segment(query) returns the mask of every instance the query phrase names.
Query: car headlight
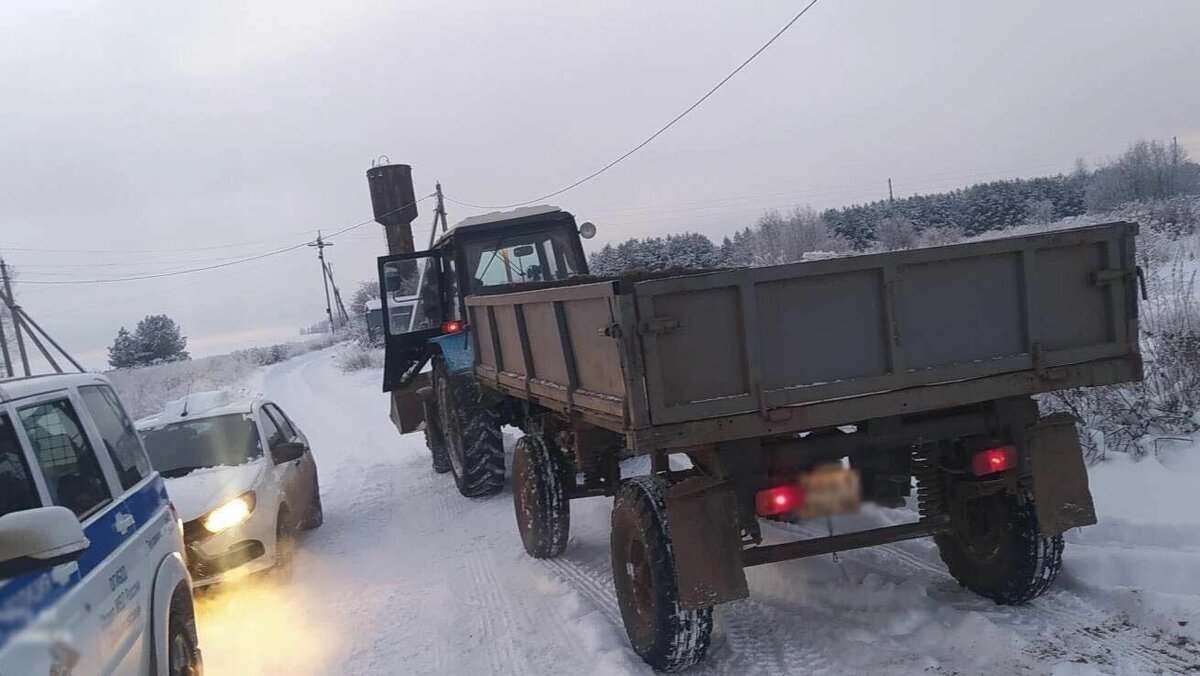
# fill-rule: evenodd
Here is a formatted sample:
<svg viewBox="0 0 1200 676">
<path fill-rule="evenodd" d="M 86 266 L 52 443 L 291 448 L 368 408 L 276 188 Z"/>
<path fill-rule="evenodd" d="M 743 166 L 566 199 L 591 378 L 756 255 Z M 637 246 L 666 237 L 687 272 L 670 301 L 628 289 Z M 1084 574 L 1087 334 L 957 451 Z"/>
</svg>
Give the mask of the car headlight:
<svg viewBox="0 0 1200 676">
<path fill-rule="evenodd" d="M 230 500 L 207 514 L 202 521 L 204 528 L 215 535 L 244 521 L 248 518 L 254 509 L 256 500 L 254 492 L 250 491 Z"/>
</svg>

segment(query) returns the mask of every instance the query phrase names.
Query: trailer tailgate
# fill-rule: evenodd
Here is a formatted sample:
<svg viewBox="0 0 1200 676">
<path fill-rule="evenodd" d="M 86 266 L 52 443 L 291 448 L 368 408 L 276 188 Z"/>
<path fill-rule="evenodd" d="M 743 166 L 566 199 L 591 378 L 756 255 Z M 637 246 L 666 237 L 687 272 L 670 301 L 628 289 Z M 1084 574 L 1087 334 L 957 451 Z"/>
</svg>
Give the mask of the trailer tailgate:
<svg viewBox="0 0 1200 676">
<path fill-rule="evenodd" d="M 1113 224 L 949 246 L 644 281 L 634 285 L 650 422 L 655 425 L 756 412 L 769 419 L 773 409 L 813 402 L 1024 371 L 1071 387 L 1066 366 L 1137 355 L 1136 263 L 1134 257 L 1135 223 Z"/>
</svg>

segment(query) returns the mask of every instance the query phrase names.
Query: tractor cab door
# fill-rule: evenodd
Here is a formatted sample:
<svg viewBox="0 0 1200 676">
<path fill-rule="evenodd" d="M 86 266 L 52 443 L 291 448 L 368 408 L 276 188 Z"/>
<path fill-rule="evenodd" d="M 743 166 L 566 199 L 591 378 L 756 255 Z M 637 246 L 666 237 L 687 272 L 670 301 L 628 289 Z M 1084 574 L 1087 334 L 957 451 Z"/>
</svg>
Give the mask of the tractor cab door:
<svg viewBox="0 0 1200 676">
<path fill-rule="evenodd" d="M 378 258 L 378 267 L 385 347 L 385 361 L 383 391 L 389 392 L 406 387 L 415 379 L 430 356 L 429 339 L 441 334 L 447 310 L 444 306 L 442 292 L 442 261 L 437 252 L 425 251 Z"/>
</svg>

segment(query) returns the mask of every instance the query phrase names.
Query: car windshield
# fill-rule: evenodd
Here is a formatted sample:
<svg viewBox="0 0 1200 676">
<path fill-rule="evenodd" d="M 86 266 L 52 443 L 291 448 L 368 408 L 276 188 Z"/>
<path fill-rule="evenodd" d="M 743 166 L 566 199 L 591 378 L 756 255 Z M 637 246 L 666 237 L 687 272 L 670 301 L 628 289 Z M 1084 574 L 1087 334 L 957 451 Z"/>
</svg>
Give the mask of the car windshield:
<svg viewBox="0 0 1200 676">
<path fill-rule="evenodd" d="M 466 260 L 472 279 L 472 292 L 483 287 L 519 283 L 564 280 L 577 273 L 581 268 L 577 261 L 571 238 L 566 229 L 517 233 L 471 242 L 466 245 Z"/>
<path fill-rule="evenodd" d="M 144 443 L 152 464 L 164 477 L 175 477 L 184 475 L 196 469 L 223 465 L 236 466 L 262 455 L 262 449 L 256 427 L 248 415 L 241 414 L 231 414 L 178 422 L 142 431 Z"/>
</svg>

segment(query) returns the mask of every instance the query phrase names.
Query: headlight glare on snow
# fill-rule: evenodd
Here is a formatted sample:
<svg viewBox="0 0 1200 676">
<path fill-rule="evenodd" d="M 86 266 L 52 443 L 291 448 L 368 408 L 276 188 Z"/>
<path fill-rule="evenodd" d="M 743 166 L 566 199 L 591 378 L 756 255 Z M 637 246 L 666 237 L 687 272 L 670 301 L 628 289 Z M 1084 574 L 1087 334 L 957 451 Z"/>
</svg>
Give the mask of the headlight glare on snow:
<svg viewBox="0 0 1200 676">
<path fill-rule="evenodd" d="M 203 520 L 203 526 L 210 532 L 216 534 L 228 529 L 246 520 L 253 511 L 255 504 L 255 497 L 253 492 L 247 492 L 227 502 L 210 512 Z"/>
</svg>

